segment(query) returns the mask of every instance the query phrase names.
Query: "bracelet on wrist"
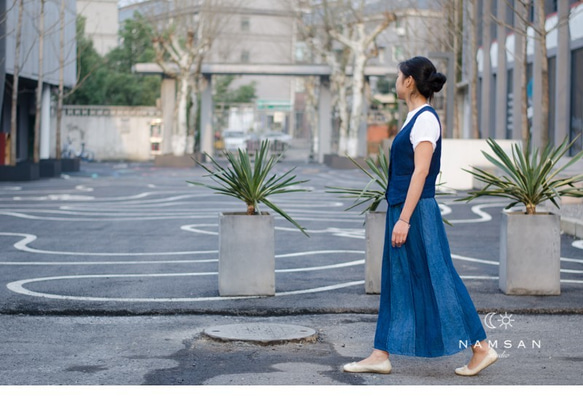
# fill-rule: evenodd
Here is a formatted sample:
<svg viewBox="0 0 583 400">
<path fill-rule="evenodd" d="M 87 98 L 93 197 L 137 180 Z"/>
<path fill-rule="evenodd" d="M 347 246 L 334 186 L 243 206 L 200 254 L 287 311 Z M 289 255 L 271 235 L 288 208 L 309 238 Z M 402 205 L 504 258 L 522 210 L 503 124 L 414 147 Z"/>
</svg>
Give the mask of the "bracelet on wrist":
<svg viewBox="0 0 583 400">
<path fill-rule="evenodd" d="M 399 221 L 401 221 L 405 223 L 409 226 L 410 226 L 410 224 L 407 220 L 406 222 L 405 220 L 400 218 Z"/>
</svg>

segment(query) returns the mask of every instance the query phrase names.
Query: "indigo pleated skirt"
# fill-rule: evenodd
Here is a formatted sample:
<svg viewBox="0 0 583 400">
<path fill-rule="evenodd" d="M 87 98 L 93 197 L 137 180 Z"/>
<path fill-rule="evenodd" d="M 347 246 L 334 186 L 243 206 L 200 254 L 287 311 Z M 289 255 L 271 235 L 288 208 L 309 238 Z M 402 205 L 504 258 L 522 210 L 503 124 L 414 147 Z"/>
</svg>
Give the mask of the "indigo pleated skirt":
<svg viewBox="0 0 583 400">
<path fill-rule="evenodd" d="M 425 357 L 436 357 L 454 354 L 477 342 L 487 338 L 479 316 L 465 286 L 454 267 L 446 234 L 439 207 L 434 198 L 422 198 L 419 202 L 411 218 L 408 236 L 404 246 L 392 248 L 391 241 L 393 227 L 399 218 L 403 205 L 390 206 L 387 211 L 385 242 L 383 257 L 381 290 L 379 312 L 373 348 L 395 354 Z"/>
</svg>

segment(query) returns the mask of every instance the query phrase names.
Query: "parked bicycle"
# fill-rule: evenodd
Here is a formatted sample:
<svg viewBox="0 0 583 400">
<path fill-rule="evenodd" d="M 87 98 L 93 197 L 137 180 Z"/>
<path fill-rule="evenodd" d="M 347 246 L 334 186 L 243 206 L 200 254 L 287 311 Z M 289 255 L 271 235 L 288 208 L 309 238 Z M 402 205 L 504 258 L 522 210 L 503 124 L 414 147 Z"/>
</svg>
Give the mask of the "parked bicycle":
<svg viewBox="0 0 583 400">
<path fill-rule="evenodd" d="M 94 152 L 90 151 L 85 148 L 85 142 L 81 142 L 81 147 L 80 151 L 77 151 L 72 144 L 73 140 L 69 137 L 67 137 L 67 142 L 61 153 L 62 158 L 67 158 L 71 159 L 75 158 L 79 158 L 84 161 L 90 161 L 88 162 L 94 161 Z"/>
</svg>

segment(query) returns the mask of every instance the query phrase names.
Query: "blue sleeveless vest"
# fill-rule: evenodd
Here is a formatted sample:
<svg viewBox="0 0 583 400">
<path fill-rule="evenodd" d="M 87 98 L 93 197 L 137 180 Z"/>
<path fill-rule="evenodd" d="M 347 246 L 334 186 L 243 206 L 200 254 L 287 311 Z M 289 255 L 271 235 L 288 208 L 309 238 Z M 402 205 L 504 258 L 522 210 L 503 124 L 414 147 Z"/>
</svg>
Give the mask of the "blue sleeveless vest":
<svg viewBox="0 0 583 400">
<path fill-rule="evenodd" d="M 414 151 L 410 139 L 411 132 L 417 118 L 422 112 L 432 112 L 435 116 L 440 124 L 440 120 L 436 112 L 431 106 L 423 106 L 400 131 L 395 138 L 391 147 L 389 161 L 389 179 L 386 197 L 387 201 L 390 206 L 397 205 L 405 201 L 414 169 Z M 426 179 L 422 193 L 421 198 L 435 197 L 435 185 L 437 177 L 440 171 L 441 145 L 441 123 L 440 125 L 440 136 L 436 143 L 432 158 L 428 175 Z"/>
</svg>

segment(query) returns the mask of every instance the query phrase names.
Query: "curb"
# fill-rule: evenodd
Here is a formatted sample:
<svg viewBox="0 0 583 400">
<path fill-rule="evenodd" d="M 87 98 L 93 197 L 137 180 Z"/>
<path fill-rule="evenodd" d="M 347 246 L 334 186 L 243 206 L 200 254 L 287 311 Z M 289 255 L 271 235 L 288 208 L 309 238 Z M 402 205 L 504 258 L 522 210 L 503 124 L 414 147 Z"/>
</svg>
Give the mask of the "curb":
<svg viewBox="0 0 583 400">
<path fill-rule="evenodd" d="M 583 238 L 583 221 L 577 220 L 577 219 L 561 217 L 561 230 L 565 233 L 578 238 Z"/>
</svg>

